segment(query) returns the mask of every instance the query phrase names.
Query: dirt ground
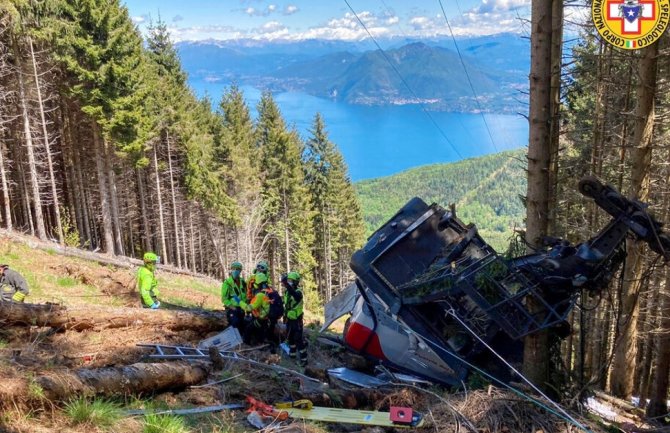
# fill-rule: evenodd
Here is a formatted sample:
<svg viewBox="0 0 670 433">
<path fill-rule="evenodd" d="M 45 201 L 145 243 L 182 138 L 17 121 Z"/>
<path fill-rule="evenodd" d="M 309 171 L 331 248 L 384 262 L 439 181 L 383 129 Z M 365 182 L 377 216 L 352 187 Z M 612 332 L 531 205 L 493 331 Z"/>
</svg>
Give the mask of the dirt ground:
<svg viewBox="0 0 670 433">
<path fill-rule="evenodd" d="M 454 394 L 437 387 L 426 390 L 392 388 L 378 392 L 372 401 L 356 400 L 355 391 L 343 384 L 332 382 L 317 395 L 295 376 L 281 375 L 269 368 L 254 367 L 228 360 L 221 371 L 212 371 L 207 383 L 229 379 L 218 385 L 192 387 L 154 395 L 121 395 L 110 398 L 114 404 L 125 409 L 187 408 L 243 402 L 247 394 L 268 403 L 299 398 L 307 393 L 334 406 L 353 406 L 360 409 L 388 410 L 393 405 L 408 406 L 425 414 L 426 424 L 422 431 L 539 432 L 543 433 L 570 431 L 565 422 L 546 413 L 511 394 L 493 388 Z M 147 350 L 136 346 L 140 343 L 192 346 L 211 335 L 190 331 L 173 332 L 157 327 L 135 327 L 61 332 L 49 328 L 2 326 L 0 330 L 0 386 L 10 387 L 13 381 L 31 379 L 41 374 L 65 370 L 125 365 L 146 360 Z M 36 303 L 52 302 L 79 308 L 94 305 L 139 307 L 138 297 L 134 290 L 134 270 L 106 266 L 31 248 L 0 237 L 0 263 L 7 263 L 26 277 L 31 288 L 27 302 Z M 37 432 L 153 432 L 143 417 L 124 417 L 107 427 L 74 421 L 64 409 L 64 404 L 43 401 L 39 404 L 28 404 L 20 398 L 0 400 L 0 432 L 20 433 Z M 320 344 L 314 331 L 308 334 L 310 366 L 305 370 L 300 369 L 285 355 L 269 353 L 268 349 L 243 347 L 243 355 L 266 364 L 276 364 L 328 381 L 326 368 L 366 363 L 339 348 Z M 193 307 L 220 309 L 219 281 L 159 273 L 159 286 L 167 307 L 177 309 Z M 183 416 L 183 430 L 159 430 L 169 433 L 201 432 L 206 433 L 256 431 L 246 421 L 247 414 L 241 410 Z M 278 432 L 378 432 L 395 430 L 338 424 L 295 422 L 274 430 Z M 28 392 L 39 393 L 39 389 L 29 387 Z M 593 431 L 601 431 L 592 424 Z"/>
</svg>

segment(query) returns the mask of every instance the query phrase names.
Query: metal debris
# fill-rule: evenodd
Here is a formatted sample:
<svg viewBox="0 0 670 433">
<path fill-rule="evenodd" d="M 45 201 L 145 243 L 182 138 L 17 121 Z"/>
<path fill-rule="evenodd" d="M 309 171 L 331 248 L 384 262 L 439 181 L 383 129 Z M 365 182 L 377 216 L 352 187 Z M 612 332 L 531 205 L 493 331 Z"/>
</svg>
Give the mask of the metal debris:
<svg viewBox="0 0 670 433">
<path fill-rule="evenodd" d="M 202 341 L 198 344 L 198 348 L 202 349 L 206 349 L 213 346 L 222 351 L 229 351 L 241 345 L 243 341 L 241 336 L 236 328 L 230 326 L 220 333 Z"/>
<path fill-rule="evenodd" d="M 382 386 L 389 385 L 388 381 L 381 380 L 375 377 L 343 367 L 328 369 L 327 371 L 328 375 L 332 377 L 354 385 L 366 388 L 377 388 Z"/>
</svg>

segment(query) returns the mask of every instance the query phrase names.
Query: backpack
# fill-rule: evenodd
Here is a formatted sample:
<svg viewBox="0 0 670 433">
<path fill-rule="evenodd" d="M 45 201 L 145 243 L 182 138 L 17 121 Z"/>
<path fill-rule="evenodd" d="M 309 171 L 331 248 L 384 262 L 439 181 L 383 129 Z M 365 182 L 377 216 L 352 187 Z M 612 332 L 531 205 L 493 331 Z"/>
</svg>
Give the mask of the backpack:
<svg viewBox="0 0 670 433">
<path fill-rule="evenodd" d="M 279 320 L 284 314 L 284 308 L 283 301 L 280 295 L 277 291 L 270 289 L 266 293 L 270 301 L 270 309 L 267 317 L 271 320 Z"/>
</svg>

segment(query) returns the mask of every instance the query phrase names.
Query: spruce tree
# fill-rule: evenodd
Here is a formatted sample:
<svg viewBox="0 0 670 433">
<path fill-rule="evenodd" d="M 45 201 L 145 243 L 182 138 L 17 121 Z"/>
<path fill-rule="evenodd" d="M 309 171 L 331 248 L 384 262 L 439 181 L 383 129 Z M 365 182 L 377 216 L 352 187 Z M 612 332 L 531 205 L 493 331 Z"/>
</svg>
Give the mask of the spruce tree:
<svg viewBox="0 0 670 433">
<path fill-rule="evenodd" d="M 311 252 L 313 241 L 312 214 L 308 191 L 304 184 L 304 177 L 301 157 L 303 146 L 296 132 L 287 130 L 285 123 L 270 92 L 265 91 L 258 105 L 259 118 L 255 129 L 260 156 L 262 207 L 266 222 L 265 232 L 269 246 L 269 255 L 275 279 L 278 269 L 286 271 L 296 269 L 307 277 L 303 280 L 306 289 L 313 288 L 313 283 L 308 276 L 314 266 L 314 260 Z"/>
</svg>

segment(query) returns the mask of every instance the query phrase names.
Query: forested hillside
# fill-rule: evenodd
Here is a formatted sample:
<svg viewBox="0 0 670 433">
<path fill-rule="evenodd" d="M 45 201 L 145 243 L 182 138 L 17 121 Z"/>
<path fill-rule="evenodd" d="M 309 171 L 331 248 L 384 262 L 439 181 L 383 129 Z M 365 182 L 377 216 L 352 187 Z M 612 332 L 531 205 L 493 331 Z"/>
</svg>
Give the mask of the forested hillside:
<svg viewBox="0 0 670 433">
<path fill-rule="evenodd" d="M 509 242 L 514 226 L 520 227 L 523 223 L 525 211 L 521 198 L 526 188 L 526 180 L 523 165 L 524 151 L 519 150 L 500 153 L 448 164 L 438 164 L 415 168 L 393 176 L 357 182 L 355 186 L 361 200 L 368 234 L 372 233 L 412 197 L 418 196 L 428 203 L 435 202 L 445 207 L 455 203 L 457 214 L 465 223 L 475 223 L 482 236 L 499 251 L 504 252 Z"/>
<path fill-rule="evenodd" d="M 155 250 L 163 262 L 216 276 L 225 274 L 231 261 L 240 260 L 248 271 L 260 258 L 269 260 L 276 281 L 278 273 L 296 269 L 303 274 L 310 301 L 328 297 L 348 280 L 348 262 L 351 252 L 361 244 L 363 232 L 360 210 L 343 159 L 326 135 L 326 126 L 315 112 L 312 134 L 304 140 L 286 124 L 271 94 L 266 92 L 259 103 L 257 121 L 253 122 L 243 95 L 237 87 L 228 88 L 212 112 L 212 100 L 198 100 L 186 84 L 186 77 L 164 22 L 153 25 L 145 41 L 118 0 L 98 1 L 55 0 L 46 2 L 0 1 L 0 196 L 2 226 L 66 244 L 117 255 L 140 256 L 144 251 Z"/>
</svg>

